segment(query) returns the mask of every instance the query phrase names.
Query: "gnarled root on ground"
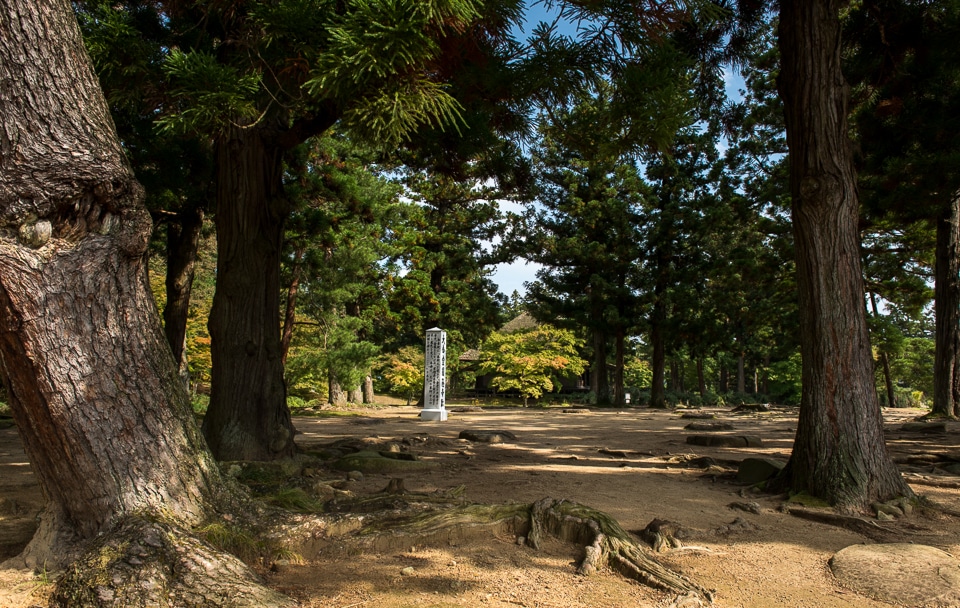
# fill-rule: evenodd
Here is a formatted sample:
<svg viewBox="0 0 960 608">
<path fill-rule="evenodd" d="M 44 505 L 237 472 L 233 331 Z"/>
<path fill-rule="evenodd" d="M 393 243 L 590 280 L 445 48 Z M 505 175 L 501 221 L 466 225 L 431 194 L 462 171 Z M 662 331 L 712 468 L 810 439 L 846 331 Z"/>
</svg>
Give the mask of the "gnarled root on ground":
<svg viewBox="0 0 960 608">
<path fill-rule="evenodd" d="M 357 532 L 353 540 L 363 548 L 378 551 L 387 551 L 410 545 L 411 537 L 424 544 L 459 542 L 498 532 L 524 536 L 528 545 L 536 549 L 546 534 L 564 541 L 576 543 L 584 547 L 585 556 L 578 568 L 579 573 L 589 575 L 604 566 L 645 585 L 682 596 L 684 606 L 707 605 L 712 604 L 712 593 L 686 577 L 665 567 L 653 558 L 649 549 L 639 543 L 611 517 L 599 511 L 568 500 L 545 498 L 533 504 L 497 505 L 463 505 L 400 516 L 397 512 L 378 521 L 370 522 Z"/>
<path fill-rule="evenodd" d="M 232 607 L 269 608 L 291 608 L 296 605 L 293 600 L 262 585 L 254 572 L 238 558 L 215 549 L 186 530 L 173 524 L 132 516 L 119 522 L 112 531 L 93 540 L 81 558 L 57 582 L 51 601 L 52 606 L 71 607 L 144 606 L 208 608 Z"/>
</svg>

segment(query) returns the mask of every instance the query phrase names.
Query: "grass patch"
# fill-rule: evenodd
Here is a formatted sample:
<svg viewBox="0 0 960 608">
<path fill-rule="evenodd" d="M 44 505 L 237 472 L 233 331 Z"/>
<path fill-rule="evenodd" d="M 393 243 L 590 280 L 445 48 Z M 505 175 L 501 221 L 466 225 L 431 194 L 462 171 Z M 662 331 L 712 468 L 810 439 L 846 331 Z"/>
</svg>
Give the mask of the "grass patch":
<svg viewBox="0 0 960 608">
<path fill-rule="evenodd" d="M 249 531 L 238 526 L 215 522 L 196 530 L 196 534 L 218 549 L 227 552 L 246 562 L 251 562 L 264 553 L 264 543 L 257 538 Z"/>
<path fill-rule="evenodd" d="M 811 495 L 806 492 L 790 493 L 787 503 L 795 504 L 807 507 L 820 508 L 828 508 L 832 505 L 822 499 Z"/>
<path fill-rule="evenodd" d="M 303 513 L 318 513 L 323 511 L 324 507 L 323 503 L 316 499 L 300 488 L 284 488 L 273 494 L 264 496 L 263 499 L 267 502 L 272 505 L 289 511 Z"/>
</svg>

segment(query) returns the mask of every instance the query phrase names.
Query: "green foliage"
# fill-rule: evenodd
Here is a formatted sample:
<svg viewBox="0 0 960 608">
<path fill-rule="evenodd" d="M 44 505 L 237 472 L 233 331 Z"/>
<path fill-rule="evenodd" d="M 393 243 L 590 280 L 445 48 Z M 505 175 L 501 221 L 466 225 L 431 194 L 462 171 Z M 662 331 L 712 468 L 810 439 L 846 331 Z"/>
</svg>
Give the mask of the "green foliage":
<svg viewBox="0 0 960 608">
<path fill-rule="evenodd" d="M 256 95 L 260 87 L 260 73 L 244 73 L 232 66 L 222 64 L 213 54 L 201 51 L 182 51 L 174 48 L 165 59 L 164 71 L 170 83 L 169 92 L 183 108 L 179 113 L 165 115 L 158 118 L 157 125 L 161 132 L 197 133 L 212 133 L 232 121 L 245 122 L 255 119 L 259 113 L 256 103 Z"/>
<path fill-rule="evenodd" d="M 516 390 L 523 396 L 525 405 L 528 398 L 538 398 L 546 391 L 550 391 L 559 384 L 560 378 L 579 375 L 584 371 L 585 362 L 579 357 L 578 350 L 583 343 L 570 331 L 543 324 L 533 329 L 506 334 L 495 332 L 481 346 L 479 373 L 493 374 L 492 385 L 501 391 Z"/>
<path fill-rule="evenodd" d="M 788 359 L 772 363 L 766 370 L 771 399 L 776 403 L 788 405 L 799 404 L 801 395 L 801 381 L 802 373 L 800 352 L 792 354 Z"/>
<path fill-rule="evenodd" d="M 209 395 L 198 393 L 191 394 L 191 405 L 195 414 L 202 415 L 206 413 L 209 405 Z"/>
<path fill-rule="evenodd" d="M 286 282 L 299 281 L 299 291 L 287 297 L 296 297 L 295 329 L 286 367 L 286 375 L 292 390 L 314 395 L 327 392 L 331 377 L 347 391 L 356 388 L 368 373 L 381 348 L 369 339 L 375 318 L 383 307 L 380 284 L 386 277 L 379 261 L 392 251 L 383 238 L 397 215 L 397 188 L 378 174 L 371 165 L 369 151 L 336 134 L 314 140 L 299 150 L 288 165 L 288 191 L 297 205 L 288 223 L 284 262 Z"/>
<path fill-rule="evenodd" d="M 425 367 L 425 354 L 419 347 L 407 346 L 392 354 L 386 355 L 381 359 L 379 367 L 381 376 L 388 382 L 388 390 L 406 396 L 409 405 L 415 395 L 421 395 L 424 389 Z"/>
<path fill-rule="evenodd" d="M 934 340 L 928 337 L 909 337 L 904 339 L 902 350 L 890 358 L 891 374 L 896 380 L 897 386 L 903 390 L 897 391 L 896 398 L 905 397 L 907 407 L 917 407 L 930 404 L 933 394 L 933 379 L 931 371 L 933 369 L 935 345 Z"/>
<path fill-rule="evenodd" d="M 626 359 L 624 365 L 624 382 L 625 386 L 639 388 L 649 387 L 652 380 L 652 371 L 649 362 L 637 356 L 633 356 Z"/>
<path fill-rule="evenodd" d="M 506 195 L 499 188 L 478 186 L 479 176 L 471 171 L 455 176 L 429 171 L 410 170 L 403 180 L 413 203 L 406 207 L 400 221 L 391 227 L 391 240 L 395 248 L 389 263 L 391 275 L 386 286 L 389 311 L 383 320 L 383 331 L 397 346 L 421 343 L 426 329 L 439 327 L 447 331 L 448 351 L 451 356 L 475 345 L 500 324 L 499 306 L 502 299 L 489 277 L 491 265 L 501 261 L 496 252 L 488 252 L 490 245 L 504 229 L 497 201 Z"/>
</svg>

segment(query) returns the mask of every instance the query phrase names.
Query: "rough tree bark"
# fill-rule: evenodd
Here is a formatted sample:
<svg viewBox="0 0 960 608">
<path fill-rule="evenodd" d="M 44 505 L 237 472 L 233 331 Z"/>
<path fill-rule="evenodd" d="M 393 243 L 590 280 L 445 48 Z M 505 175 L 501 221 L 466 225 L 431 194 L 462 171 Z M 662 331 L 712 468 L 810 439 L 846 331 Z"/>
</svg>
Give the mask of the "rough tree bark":
<svg viewBox="0 0 960 608">
<path fill-rule="evenodd" d="M 594 392 L 597 405 L 608 405 L 611 403 L 610 398 L 610 388 L 607 367 L 607 337 L 605 333 L 598 330 L 594 330 L 593 335 L 593 364 L 591 368 L 591 387 Z"/>
<path fill-rule="evenodd" d="M 186 332 L 194 273 L 204 215 L 202 208 L 194 206 L 181 211 L 177 217 L 178 221 L 171 221 L 167 227 L 167 250 L 166 255 L 167 267 L 165 283 L 166 295 L 166 302 L 163 313 L 165 335 L 173 353 L 178 368 L 178 372 L 185 385 L 189 387 L 189 371 L 186 353 Z"/>
<path fill-rule="evenodd" d="M 255 126 L 229 126 L 216 142 L 217 188 L 215 221 L 218 241 L 217 284 L 209 322 L 212 364 L 210 404 L 203 423 L 203 431 L 212 452 L 219 460 L 269 460 L 291 456 L 294 452 L 294 431 L 286 399 L 286 387 L 283 375 L 279 321 L 280 257 L 284 225 L 289 209 L 283 194 L 281 178 L 283 150 L 276 141 L 281 128 L 269 129 L 269 119 Z"/>
<path fill-rule="evenodd" d="M 184 527 L 204 521 L 227 499 L 217 465 L 205 447 L 174 365 L 148 286 L 145 257 L 152 222 L 142 203 L 142 190 L 132 175 L 83 45 L 70 2 L 9 0 L 0 5 L 0 240 L 0 360 L 10 393 L 10 404 L 25 448 L 47 501 L 36 537 L 13 563 L 56 570 L 74 561 L 83 551 L 96 554 L 108 537 L 144 540 L 152 520 L 169 532 L 168 539 L 189 538 Z M 250 582 L 255 575 L 233 558 L 205 548 L 200 553 L 182 552 L 186 561 L 199 556 L 200 561 L 180 569 L 158 568 L 153 587 L 137 584 L 135 561 L 123 562 L 134 582 L 126 588 L 128 605 L 156 604 L 165 590 L 191 578 L 197 589 L 211 590 L 220 575 L 250 592 L 251 605 L 280 606 L 289 601 Z M 108 605 L 124 582 L 117 571 L 104 567 L 107 576 L 93 585 L 82 559 L 58 585 L 55 601 L 68 606 L 92 605 L 74 596 L 68 579 L 99 587 L 98 605 Z M 139 563 L 158 565 L 146 552 Z"/>
<path fill-rule="evenodd" d="M 935 346 L 933 414 L 954 418 L 960 415 L 960 191 L 953 198 L 947 214 L 936 221 L 935 293 Z"/>
<path fill-rule="evenodd" d="M 781 0 L 779 34 L 782 70 L 778 82 L 785 109 L 800 308 L 803 395 L 793 453 L 778 482 L 822 498 L 842 509 L 863 510 L 872 502 L 913 495 L 887 451 L 884 440 L 881 414 L 874 384 L 873 365 L 863 302 L 864 289 L 859 254 L 857 185 L 847 133 L 847 89 L 841 70 L 840 9 L 847 3 L 841 0 Z"/>
</svg>

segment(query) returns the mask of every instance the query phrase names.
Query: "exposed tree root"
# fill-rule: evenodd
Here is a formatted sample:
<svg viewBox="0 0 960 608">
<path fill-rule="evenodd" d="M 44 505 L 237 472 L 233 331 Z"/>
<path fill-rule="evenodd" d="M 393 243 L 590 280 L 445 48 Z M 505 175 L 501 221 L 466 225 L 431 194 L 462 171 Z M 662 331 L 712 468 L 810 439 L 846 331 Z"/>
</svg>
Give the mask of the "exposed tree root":
<svg viewBox="0 0 960 608">
<path fill-rule="evenodd" d="M 387 551 L 410 545 L 413 536 L 417 543 L 432 544 L 459 542 L 497 532 L 525 537 L 528 545 L 537 550 L 546 534 L 584 547 L 585 554 L 577 572 L 587 576 L 605 565 L 624 576 L 656 589 L 678 594 L 684 598 L 684 606 L 712 604 L 712 593 L 689 579 L 663 566 L 652 557 L 649 549 L 641 545 L 611 517 L 597 510 L 563 499 L 545 498 L 533 504 L 503 505 L 464 505 L 437 509 L 412 515 L 394 512 L 377 521 L 369 522 L 356 535 L 354 541 L 369 550 Z"/>
<path fill-rule="evenodd" d="M 711 605 L 713 593 L 657 562 L 648 547 L 640 544 L 609 515 L 571 501 L 546 498 L 532 504 L 492 505 L 462 504 L 462 487 L 443 494 L 385 493 L 336 504 L 340 514 L 275 516 L 272 537 L 284 543 L 301 542 L 304 555 L 310 557 L 310 542 L 315 551 L 334 546 L 346 551 L 392 551 L 415 544 L 439 545 L 487 539 L 499 533 L 523 537 L 531 548 L 537 549 L 547 535 L 583 546 L 584 555 L 577 572 L 587 576 L 606 566 L 624 576 L 651 587 L 677 595 L 674 606 L 689 608 Z M 51 605 L 66 607 L 96 607 L 143 606 L 205 608 L 248 607 L 284 608 L 295 606 L 294 601 L 263 586 L 253 571 L 238 558 L 214 548 L 191 532 L 174 524 L 140 517 L 127 517 L 108 533 L 92 541 L 81 558 L 57 582 Z M 386 489 L 396 491 L 403 486 L 397 482 Z"/>
<path fill-rule="evenodd" d="M 789 508 L 786 512 L 796 517 L 843 528 L 860 534 L 880 543 L 891 542 L 901 537 L 898 533 L 883 526 L 873 520 L 855 516 L 845 515 L 837 513 L 798 508 Z"/>
<path fill-rule="evenodd" d="M 261 585 L 255 573 L 238 558 L 217 550 L 182 528 L 172 524 L 147 520 L 139 517 L 128 517 L 110 532 L 95 539 L 70 571 L 64 574 L 57 582 L 50 605 L 68 608 L 88 607 L 151 606 L 175 608 L 239 608 L 244 607 L 283 608 L 296 606 L 293 600 Z"/>
<path fill-rule="evenodd" d="M 960 481 L 953 479 L 946 479 L 943 477 L 934 477 L 909 473 L 904 473 L 903 477 L 909 484 L 950 489 L 960 489 Z"/>
</svg>

